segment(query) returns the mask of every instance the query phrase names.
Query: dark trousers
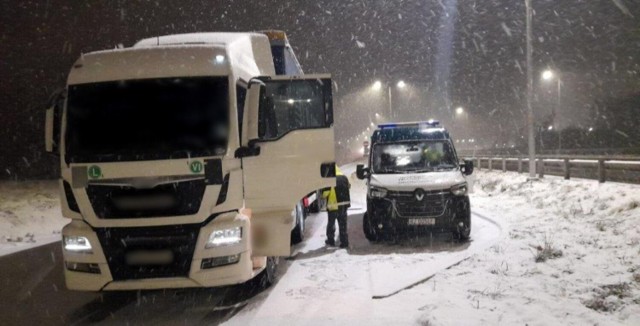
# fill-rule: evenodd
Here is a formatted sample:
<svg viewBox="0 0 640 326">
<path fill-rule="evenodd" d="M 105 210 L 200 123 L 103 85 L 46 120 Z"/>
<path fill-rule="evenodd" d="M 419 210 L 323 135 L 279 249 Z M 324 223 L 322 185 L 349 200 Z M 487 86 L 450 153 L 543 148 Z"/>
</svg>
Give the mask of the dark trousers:
<svg viewBox="0 0 640 326">
<path fill-rule="evenodd" d="M 335 225 L 336 219 L 338 222 L 340 243 L 344 245 L 348 245 L 347 222 L 347 206 L 339 206 L 338 210 L 332 211 L 328 211 L 328 223 L 326 232 L 328 241 L 335 241 Z"/>
</svg>

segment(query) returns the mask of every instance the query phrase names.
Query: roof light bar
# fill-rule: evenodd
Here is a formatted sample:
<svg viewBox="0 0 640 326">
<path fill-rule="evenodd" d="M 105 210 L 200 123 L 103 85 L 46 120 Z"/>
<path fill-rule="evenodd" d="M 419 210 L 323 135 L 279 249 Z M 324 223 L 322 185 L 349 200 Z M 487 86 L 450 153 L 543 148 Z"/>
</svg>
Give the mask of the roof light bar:
<svg viewBox="0 0 640 326">
<path fill-rule="evenodd" d="M 393 123 L 378 124 L 378 128 L 383 129 L 389 129 L 403 127 L 435 127 L 437 126 L 441 123 L 437 120 L 436 120 L 431 119 L 427 121 L 415 122 Z"/>
</svg>

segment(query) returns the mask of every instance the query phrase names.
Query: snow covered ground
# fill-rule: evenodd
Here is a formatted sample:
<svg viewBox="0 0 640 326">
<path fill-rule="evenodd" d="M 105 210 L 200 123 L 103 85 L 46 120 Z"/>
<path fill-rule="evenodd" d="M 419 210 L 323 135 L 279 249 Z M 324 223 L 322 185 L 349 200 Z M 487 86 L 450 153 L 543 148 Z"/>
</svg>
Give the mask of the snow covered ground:
<svg viewBox="0 0 640 326">
<path fill-rule="evenodd" d="M 352 191 L 356 209 L 350 211 L 350 234 L 353 247 L 349 250 L 328 250 L 323 247 L 325 215 L 309 217 L 315 229 L 306 243 L 300 247 L 294 260 L 285 262 L 286 271 L 278 283 L 228 322 L 232 325 L 259 324 L 362 324 L 485 325 L 489 324 L 568 325 L 640 325 L 640 186 L 613 183 L 599 184 L 595 181 L 575 179 L 568 181 L 553 177 L 528 183 L 526 177 L 519 174 L 481 171 L 476 174 L 475 193 L 471 196 L 474 213 L 497 220 L 499 229 L 474 214 L 472 241 L 465 245 L 453 243 L 443 236 L 426 243 L 409 242 L 398 246 L 368 244 L 365 240 L 353 237 L 359 233 L 364 195 L 363 184 L 355 184 Z M 435 270 L 439 271 L 433 277 L 406 290 L 407 278 L 415 280 L 420 273 L 427 279 Z M 382 286 L 387 293 L 392 288 L 404 290 L 380 299 L 373 298 Z M 461 262 L 450 267 L 457 259 Z"/>
<path fill-rule="evenodd" d="M 62 217 L 58 192 L 58 185 L 56 181 L 40 181 L 18 182 L 6 181 L 8 182 L 0 182 L 0 256 L 60 240 L 60 231 L 64 225 L 69 221 Z"/>
<path fill-rule="evenodd" d="M 362 234 L 361 225 L 365 192 L 363 183 L 352 177 L 353 206 L 349 213 L 350 250 L 328 249 L 324 246 L 325 213 L 309 216 L 307 240 L 296 247 L 295 258 L 282 261 L 280 280 L 270 289 L 258 295 L 228 323 L 233 325 L 258 324 L 365 324 L 376 325 L 399 324 L 450 325 L 499 324 L 542 325 L 557 324 L 640 325 L 640 186 L 575 179 L 568 181 L 554 177 L 547 177 L 539 181 L 527 182 L 526 176 L 512 173 L 478 171 L 476 175 L 475 190 L 471 197 L 474 214 L 472 240 L 466 243 L 453 242 L 446 234 L 416 241 L 408 240 L 396 245 L 368 243 Z M 59 231 L 67 221 L 60 216 L 56 182 L 0 183 L 0 255 L 60 239 Z M 344 168 L 347 174 L 353 173 L 353 165 Z"/>
</svg>

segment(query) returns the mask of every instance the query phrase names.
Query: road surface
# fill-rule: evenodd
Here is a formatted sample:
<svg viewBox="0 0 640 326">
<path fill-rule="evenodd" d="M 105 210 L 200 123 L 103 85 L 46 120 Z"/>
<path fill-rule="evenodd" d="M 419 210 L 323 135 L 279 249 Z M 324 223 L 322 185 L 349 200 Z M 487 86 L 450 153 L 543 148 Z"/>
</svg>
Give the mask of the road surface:
<svg viewBox="0 0 640 326">
<path fill-rule="evenodd" d="M 297 246 L 298 253 L 294 258 L 282 261 L 279 270 L 280 277 L 275 287 L 261 293 L 253 284 L 209 289 L 198 289 L 94 293 L 68 291 L 64 285 L 61 244 L 57 242 L 6 256 L 0 258 L 0 273 L 2 277 L 0 289 L 0 325 L 79 325 L 92 323 L 117 324 L 164 324 L 168 323 L 195 324 L 216 324 L 227 320 L 243 309 L 248 304 L 254 308 L 269 302 L 270 296 L 290 278 L 296 278 L 295 271 L 288 275 L 287 270 L 305 261 L 331 252 L 319 244 L 324 242 L 324 228 L 326 224 L 326 213 L 312 214 L 307 220 L 307 242 Z M 347 252 L 353 256 L 377 256 L 389 254 L 424 252 L 434 253 L 469 250 L 486 240 L 482 234 L 493 234 L 492 225 L 474 215 L 472 239 L 483 239 L 464 243 L 457 243 L 449 240 L 446 235 L 437 236 L 418 247 L 408 243 L 395 245 L 381 244 L 372 245 L 364 237 L 361 230 L 362 213 L 351 209 L 348 229 L 352 248 Z"/>
<path fill-rule="evenodd" d="M 263 292 L 252 282 L 242 285 L 216 288 L 93 293 L 68 291 L 64 285 L 61 244 L 57 242 L 0 257 L 0 325 L 72 325 L 95 324 L 217 324 L 228 320 L 232 324 L 258 323 L 265 321 L 277 324 L 290 316 L 305 314 L 310 318 L 327 312 L 327 306 L 335 306 L 335 302 L 359 302 L 364 309 L 370 309 L 374 298 L 391 296 L 415 284 L 485 248 L 498 239 L 501 231 L 499 226 L 477 214 L 473 213 L 471 241 L 461 243 L 452 240 L 448 233 L 419 239 L 406 239 L 396 244 L 371 244 L 366 240 L 362 231 L 362 220 L 365 192 L 363 185 L 352 178 L 352 207 L 349 211 L 348 230 L 350 241 L 350 250 L 329 249 L 324 246 L 326 222 L 326 213 L 313 214 L 307 218 L 306 240 L 294 248 L 294 256 L 280 262 L 276 285 Z M 340 285 L 340 281 L 357 284 L 346 296 L 338 296 L 331 285 Z M 342 280 L 324 280 L 336 268 L 343 268 L 347 276 Z M 355 166 L 348 166 L 342 169 L 351 176 Z M 392 272 L 394 276 L 391 282 L 387 279 Z M 309 306 L 318 307 L 309 312 Z M 322 296 L 329 293 L 329 300 Z"/>
</svg>

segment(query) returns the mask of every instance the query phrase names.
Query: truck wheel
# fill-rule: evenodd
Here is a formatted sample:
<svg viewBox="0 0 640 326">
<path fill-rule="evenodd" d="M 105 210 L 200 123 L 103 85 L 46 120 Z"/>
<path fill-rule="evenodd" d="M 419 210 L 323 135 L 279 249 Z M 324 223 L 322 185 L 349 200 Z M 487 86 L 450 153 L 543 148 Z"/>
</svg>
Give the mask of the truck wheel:
<svg viewBox="0 0 640 326">
<path fill-rule="evenodd" d="M 381 231 L 377 229 L 375 225 L 372 223 L 368 213 L 365 213 L 363 217 L 363 231 L 367 240 L 371 242 L 377 242 L 381 240 Z"/>
<path fill-rule="evenodd" d="M 263 270 L 259 276 L 260 278 L 259 284 L 260 288 L 265 289 L 269 287 L 275 283 L 278 264 L 278 257 L 267 257 L 267 264 L 264 271 Z"/>
<path fill-rule="evenodd" d="M 297 244 L 303 241 L 304 239 L 305 220 L 304 213 L 300 205 L 296 205 L 296 225 L 292 231 L 291 232 L 291 243 L 292 245 Z"/>
<path fill-rule="evenodd" d="M 314 202 L 309 205 L 308 209 L 310 213 L 318 213 L 319 211 L 319 207 L 318 200 L 315 200 Z"/>
</svg>

